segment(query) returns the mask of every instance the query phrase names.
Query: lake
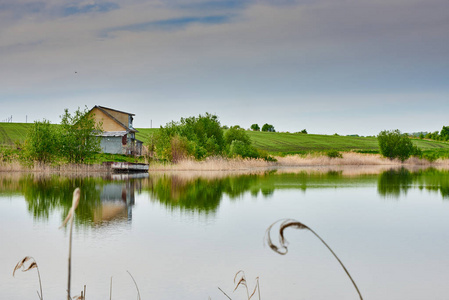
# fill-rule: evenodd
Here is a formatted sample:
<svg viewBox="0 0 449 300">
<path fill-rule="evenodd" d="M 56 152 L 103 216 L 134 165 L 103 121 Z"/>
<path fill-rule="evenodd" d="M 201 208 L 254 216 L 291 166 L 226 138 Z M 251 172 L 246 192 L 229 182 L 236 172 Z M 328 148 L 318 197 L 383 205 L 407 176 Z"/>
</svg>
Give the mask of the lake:
<svg viewBox="0 0 449 300">
<path fill-rule="evenodd" d="M 86 284 L 86 299 L 109 299 L 112 281 L 112 299 L 136 299 L 138 294 L 133 278 L 143 299 L 228 299 L 219 288 L 233 299 L 247 299 L 247 292 L 242 284 L 234 291 L 234 276 L 240 270 L 244 270 L 250 295 L 259 279 L 261 299 L 360 299 L 354 285 L 334 255 L 314 233 L 318 234 L 338 257 L 356 284 L 364 299 L 449 299 L 449 171 L 436 169 L 332 168 L 311 168 L 258 171 L 250 174 L 217 172 L 150 173 L 133 179 L 122 175 L 68 176 L 0 173 L 0 279 L 3 299 L 38 299 L 39 282 L 36 270 L 12 273 L 17 262 L 27 255 L 37 260 L 42 281 L 44 299 L 66 299 L 69 228 L 59 229 L 71 206 L 73 189 L 80 187 L 82 196 L 74 222 L 72 258 L 72 296 L 79 295 Z M 284 233 L 289 246 L 286 255 L 279 254 L 267 245 L 265 238 L 267 228 L 276 221 L 287 218 L 296 220 L 310 229 L 286 227 Z M 279 223 L 275 223 L 269 235 L 280 251 L 286 251 L 279 244 Z M 252 299 L 259 299 L 257 291 Z"/>
</svg>

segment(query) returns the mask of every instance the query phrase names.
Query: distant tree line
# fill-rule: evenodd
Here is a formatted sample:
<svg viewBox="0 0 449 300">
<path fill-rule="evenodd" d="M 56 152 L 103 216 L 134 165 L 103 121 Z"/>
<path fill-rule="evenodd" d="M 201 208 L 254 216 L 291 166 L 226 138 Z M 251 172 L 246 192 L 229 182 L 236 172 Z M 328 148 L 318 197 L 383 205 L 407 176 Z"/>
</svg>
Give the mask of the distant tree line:
<svg viewBox="0 0 449 300">
<path fill-rule="evenodd" d="M 250 128 L 254 131 L 260 131 L 260 130 L 264 132 L 275 132 L 275 129 L 273 125 L 266 123 L 262 126 L 262 129 L 260 128 L 258 124 L 252 124 Z"/>
<path fill-rule="evenodd" d="M 425 133 L 427 134 L 421 133 L 420 132 L 419 138 L 424 139 L 424 138 L 429 139 L 440 141 L 449 141 L 449 126 L 443 126 L 440 132 L 436 131 L 431 133 Z"/>
</svg>

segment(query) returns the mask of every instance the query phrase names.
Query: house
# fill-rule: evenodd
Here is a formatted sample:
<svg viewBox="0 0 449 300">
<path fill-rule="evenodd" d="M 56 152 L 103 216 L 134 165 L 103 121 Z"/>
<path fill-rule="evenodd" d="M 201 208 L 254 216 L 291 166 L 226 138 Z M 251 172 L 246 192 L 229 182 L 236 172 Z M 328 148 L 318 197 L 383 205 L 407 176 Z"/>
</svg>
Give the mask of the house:
<svg viewBox="0 0 449 300">
<path fill-rule="evenodd" d="M 99 135 L 101 138 L 100 146 L 104 153 L 141 155 L 143 143 L 135 138 L 135 134 L 137 130 L 133 128 L 133 120 L 134 114 L 129 113 L 101 106 L 95 106 L 90 110 L 88 114 L 93 116 L 96 123 L 101 123 L 102 125 L 103 133 Z"/>
</svg>

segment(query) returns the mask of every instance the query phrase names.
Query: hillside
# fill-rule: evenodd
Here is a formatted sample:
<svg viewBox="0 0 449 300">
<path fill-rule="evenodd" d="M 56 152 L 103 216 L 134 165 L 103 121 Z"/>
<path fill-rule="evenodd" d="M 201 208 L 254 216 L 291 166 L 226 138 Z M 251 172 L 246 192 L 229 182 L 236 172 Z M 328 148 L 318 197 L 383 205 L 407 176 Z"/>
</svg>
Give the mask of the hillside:
<svg viewBox="0 0 449 300">
<path fill-rule="evenodd" d="M 320 151 L 335 150 L 344 151 L 357 150 L 371 152 L 379 151 L 376 137 L 365 137 L 343 136 L 288 133 L 277 133 L 246 131 L 256 147 L 275 154 L 300 153 L 304 153 L 312 151 Z M 0 123 L 0 144 L 4 144 L 13 145 L 15 141 L 24 141 L 26 137 L 26 132 L 33 123 Z M 413 139 L 413 143 L 419 147 L 424 151 L 429 151 L 449 154 L 449 143 L 427 140 Z M 139 131 L 136 135 L 136 138 L 145 142 L 148 135 L 158 130 L 157 128 L 135 128 Z"/>
</svg>

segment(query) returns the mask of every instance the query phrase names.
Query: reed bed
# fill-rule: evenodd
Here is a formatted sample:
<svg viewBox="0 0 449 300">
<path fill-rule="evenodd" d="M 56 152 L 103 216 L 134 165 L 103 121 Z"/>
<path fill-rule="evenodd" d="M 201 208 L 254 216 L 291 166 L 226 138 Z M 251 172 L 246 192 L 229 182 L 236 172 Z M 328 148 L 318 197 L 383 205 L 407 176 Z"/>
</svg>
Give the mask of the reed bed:
<svg viewBox="0 0 449 300">
<path fill-rule="evenodd" d="M 202 161 L 197 161 L 189 159 L 181 161 L 175 164 L 157 164 L 150 165 L 150 171 L 210 171 L 255 171 L 263 169 L 273 169 L 281 167 L 309 167 L 332 166 L 427 166 L 449 167 L 449 159 L 439 159 L 433 162 L 423 159 L 413 157 L 403 162 L 399 160 L 392 160 L 385 158 L 378 154 L 364 154 L 352 152 L 347 152 L 342 154 L 342 158 L 329 158 L 326 154 L 315 153 L 304 155 L 290 155 L 283 157 L 275 157 L 277 162 L 270 162 L 260 159 L 238 159 L 240 158 L 229 159 L 218 157 L 209 158 Z"/>
<path fill-rule="evenodd" d="M 255 169 L 268 168 L 276 166 L 276 164 L 272 162 L 268 162 L 262 159 L 246 159 L 238 158 L 230 159 L 219 157 L 211 157 L 204 160 L 200 161 L 189 159 L 182 160 L 175 164 L 156 164 L 150 165 L 150 171 L 221 171 L 244 170 L 251 170 Z"/>
<path fill-rule="evenodd" d="M 35 163 L 30 166 L 24 165 L 17 161 L 8 162 L 0 163 L 0 172 L 21 172 L 44 173 L 52 174 L 57 173 L 61 174 L 86 173 L 107 173 L 110 171 L 108 166 L 99 164 L 71 164 L 53 165 L 41 163 Z"/>
</svg>

